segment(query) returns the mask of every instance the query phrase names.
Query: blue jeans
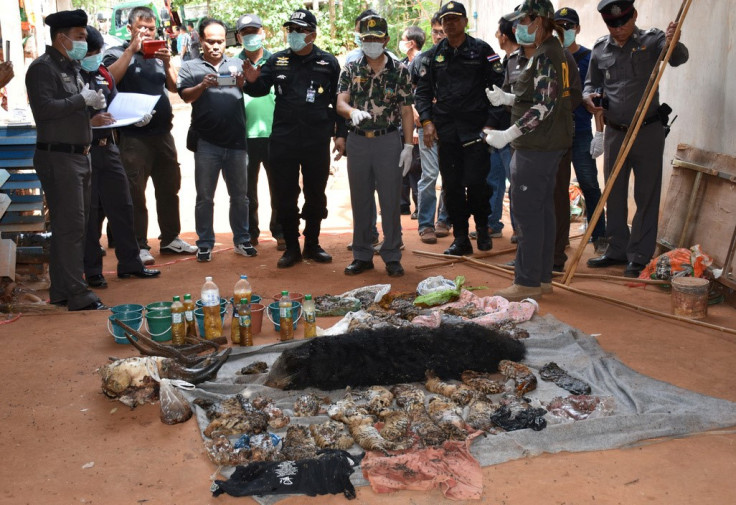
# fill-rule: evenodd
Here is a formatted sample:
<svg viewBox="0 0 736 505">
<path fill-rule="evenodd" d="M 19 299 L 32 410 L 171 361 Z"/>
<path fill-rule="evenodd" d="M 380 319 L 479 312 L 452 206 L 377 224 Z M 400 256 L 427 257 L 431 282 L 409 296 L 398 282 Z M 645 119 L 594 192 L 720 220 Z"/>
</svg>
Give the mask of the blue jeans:
<svg viewBox="0 0 736 505">
<path fill-rule="evenodd" d="M 503 213 L 503 199 L 506 192 L 506 178 L 510 176 L 511 150 L 508 145 L 499 150 L 493 149 L 491 153 L 491 168 L 486 181 L 491 188 L 493 192 L 490 199 L 491 211 L 488 222 L 489 228 L 494 232 L 500 232 L 503 228 L 505 224 L 501 221 Z"/>
<path fill-rule="evenodd" d="M 589 151 L 591 142 L 593 137 L 591 130 L 576 131 L 573 138 L 572 153 L 572 161 L 578 183 L 579 183 L 586 205 L 586 214 L 589 222 L 599 201 L 601 196 L 601 192 L 597 178 L 598 172 L 596 162 L 591 156 Z M 605 213 L 602 213 L 595 227 L 591 236 L 594 241 L 599 238 L 605 238 Z"/>
<path fill-rule="evenodd" d="M 422 172 L 421 177 L 418 183 L 418 226 L 419 230 L 429 227 L 434 228 L 435 209 L 437 205 L 436 185 L 439 174 L 439 170 L 438 147 L 436 142 L 431 149 L 426 147 L 423 140 L 423 128 L 418 128 L 419 146 Z M 449 223 L 448 216 L 445 207 L 444 198 L 441 197 L 439 207 L 437 210 L 437 220 L 445 223 Z"/>
<path fill-rule="evenodd" d="M 194 155 L 195 163 L 195 182 L 196 192 L 195 217 L 195 226 L 198 237 L 196 245 L 201 248 L 212 248 L 215 243 L 215 236 L 213 226 L 214 197 L 219 177 L 221 171 L 226 184 L 230 200 L 229 219 L 235 245 L 250 241 L 248 217 L 247 182 L 247 157 L 246 150 L 238 149 L 230 149 L 216 146 L 200 138 Z"/>
</svg>

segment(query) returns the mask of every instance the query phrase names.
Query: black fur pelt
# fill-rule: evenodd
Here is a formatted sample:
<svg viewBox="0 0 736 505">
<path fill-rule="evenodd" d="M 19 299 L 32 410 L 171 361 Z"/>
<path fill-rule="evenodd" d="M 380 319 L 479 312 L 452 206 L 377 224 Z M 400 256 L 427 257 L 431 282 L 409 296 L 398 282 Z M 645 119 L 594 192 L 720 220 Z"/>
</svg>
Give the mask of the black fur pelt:
<svg viewBox="0 0 736 505">
<path fill-rule="evenodd" d="M 445 325 L 435 328 L 414 326 L 398 328 L 359 330 L 344 335 L 314 338 L 297 347 L 285 351 L 274 363 L 265 385 L 286 390 L 302 389 L 312 387 L 324 390 L 333 390 L 351 386 L 387 385 L 407 382 L 425 381 L 426 370 L 433 370 L 441 379 L 458 379 L 461 373 L 466 370 L 495 373 L 501 360 L 522 361 L 526 352 L 524 344 L 502 332 L 470 323 L 458 325 Z"/>
</svg>

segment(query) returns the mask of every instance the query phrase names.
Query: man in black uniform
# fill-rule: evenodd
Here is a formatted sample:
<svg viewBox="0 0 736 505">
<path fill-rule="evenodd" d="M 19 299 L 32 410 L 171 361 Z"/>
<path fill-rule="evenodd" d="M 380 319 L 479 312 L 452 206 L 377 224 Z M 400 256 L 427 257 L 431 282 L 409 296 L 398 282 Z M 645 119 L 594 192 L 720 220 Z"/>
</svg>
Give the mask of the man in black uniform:
<svg viewBox="0 0 736 505">
<path fill-rule="evenodd" d="M 275 85 L 276 97 L 273 126 L 270 143 L 270 162 L 278 182 L 274 188 L 278 201 L 278 214 L 287 248 L 277 264 L 280 269 L 290 267 L 306 258 L 321 263 L 332 262 L 332 257 L 319 246 L 320 223 L 327 215 L 327 205 L 325 190 L 329 174 L 330 158 L 329 146 L 331 137 L 336 135 L 335 150 L 341 155 L 344 151 L 347 129 L 344 121 L 338 119 L 336 113 L 336 92 L 340 66 L 335 57 L 315 46 L 317 20 L 311 12 L 305 9 L 297 9 L 283 26 L 287 27 L 289 48 L 275 54 L 259 69 L 246 60 L 244 66 L 247 82 L 245 90 L 251 96 L 264 96 Z M 298 207 L 300 166 L 303 177 L 305 203 L 300 215 Z M 298 243 L 300 217 L 305 220 L 303 254 Z"/>
<path fill-rule="evenodd" d="M 26 85 L 30 104 L 37 127 L 37 144 L 34 156 L 34 166 L 44 191 L 51 221 L 52 234 L 50 248 L 50 302 L 59 305 L 66 305 L 69 310 L 97 310 L 106 308 L 89 288 L 83 278 L 84 239 L 90 202 L 90 182 L 91 170 L 89 153 L 92 134 L 87 106 L 100 109 L 106 106 L 104 96 L 91 90 L 81 80 L 78 63 L 87 53 L 86 33 L 87 15 L 83 10 L 63 11 L 49 15 L 45 21 L 50 28 L 52 45 L 29 66 L 26 76 Z"/>
<path fill-rule="evenodd" d="M 145 268 L 139 256 L 139 249 L 135 235 L 133 208 L 126 174 L 122 164 L 113 129 L 103 127 L 114 123 L 114 117 L 103 109 L 99 112 L 92 109 L 90 122 L 94 128 L 91 152 L 92 173 L 91 178 L 91 200 L 85 247 L 84 262 L 85 277 L 90 287 L 107 288 L 107 282 L 102 273 L 103 261 L 99 242 L 102 217 L 106 215 L 115 240 L 115 251 L 118 262 L 117 268 L 118 278 L 150 278 L 159 276 L 160 271 Z M 117 93 L 113 77 L 101 63 L 104 40 L 100 32 L 91 26 L 87 26 L 87 55 L 81 62 L 82 69 L 81 76 L 93 91 L 101 90 L 109 105 Z M 137 124 L 142 127 L 150 120 L 149 116 Z"/>
<path fill-rule="evenodd" d="M 473 254 L 473 248 L 470 242 L 468 220 L 473 215 L 477 233 L 478 250 L 490 250 L 492 245 L 488 227 L 491 189 L 485 182 L 490 169 L 490 158 L 487 145 L 478 141 L 483 127 L 494 125 L 493 116 L 505 112 L 499 107 L 491 107 L 485 96 L 485 88 L 502 84 L 504 71 L 500 58 L 486 42 L 472 37 L 464 33 L 468 22 L 465 7 L 457 2 L 449 2 L 440 9 L 440 17 L 446 37 L 427 53 L 425 57 L 427 71 L 420 77 L 415 96 L 416 106 L 424 131 L 424 144 L 429 147 L 439 140 L 439 164 L 446 196 L 447 211 L 453 224 L 454 242 L 444 254 L 459 255 Z"/>
</svg>

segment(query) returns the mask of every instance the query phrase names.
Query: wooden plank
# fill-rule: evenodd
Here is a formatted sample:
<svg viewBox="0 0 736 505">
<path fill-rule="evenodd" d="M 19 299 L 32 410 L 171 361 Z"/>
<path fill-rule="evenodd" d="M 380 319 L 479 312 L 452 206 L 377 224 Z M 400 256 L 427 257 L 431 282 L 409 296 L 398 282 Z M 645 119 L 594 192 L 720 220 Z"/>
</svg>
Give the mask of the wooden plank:
<svg viewBox="0 0 736 505">
<path fill-rule="evenodd" d="M 31 232 L 35 231 L 42 232 L 46 230 L 45 222 L 34 223 L 30 224 L 4 224 L 0 221 L 0 232 L 5 232 L 9 233 L 14 232 Z"/>
<path fill-rule="evenodd" d="M 11 224 L 31 224 L 39 222 L 44 222 L 45 218 L 41 215 L 28 215 L 6 214 L 0 220 L 0 224 L 4 225 Z"/>
<path fill-rule="evenodd" d="M 6 182 L 1 189 L 2 191 L 7 192 L 8 190 L 29 189 L 41 189 L 41 182 L 37 180 L 35 181 Z"/>
<path fill-rule="evenodd" d="M 21 202 L 17 203 L 14 201 L 9 205 L 8 212 L 17 212 L 38 211 L 42 211 L 44 207 L 42 201 L 36 202 Z M 7 196 L 6 194 L 2 196 Z"/>
<path fill-rule="evenodd" d="M 15 274 L 16 244 L 12 240 L 6 239 L 2 239 L 0 242 L 0 277 L 6 277 L 15 280 Z"/>
<path fill-rule="evenodd" d="M 676 167 L 685 168 L 710 175 L 722 178 L 731 182 L 736 182 L 736 175 L 729 174 L 718 170 L 682 160 L 674 159 L 671 164 Z"/>
<path fill-rule="evenodd" d="M 16 247 L 16 264 L 41 264 L 49 262 L 49 253 L 40 246 L 25 246 L 25 247 Z"/>
</svg>

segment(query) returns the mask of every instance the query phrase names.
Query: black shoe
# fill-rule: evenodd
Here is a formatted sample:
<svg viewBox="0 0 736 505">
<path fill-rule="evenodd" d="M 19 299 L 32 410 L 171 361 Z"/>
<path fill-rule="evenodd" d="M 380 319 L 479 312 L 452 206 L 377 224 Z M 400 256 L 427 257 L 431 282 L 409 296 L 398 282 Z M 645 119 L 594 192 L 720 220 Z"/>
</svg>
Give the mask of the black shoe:
<svg viewBox="0 0 736 505">
<path fill-rule="evenodd" d="M 50 301 L 50 304 L 54 305 L 58 307 L 67 307 L 68 303 L 68 301 L 66 300 L 59 300 L 57 301 Z"/>
<path fill-rule="evenodd" d="M 149 268 L 144 268 L 138 271 L 132 272 L 118 272 L 118 278 L 124 279 L 133 277 L 140 278 L 152 278 L 157 277 L 161 274 L 160 270 L 148 269 Z"/>
<path fill-rule="evenodd" d="M 519 243 L 518 242 L 518 237 L 514 232 L 510 238 L 510 243 L 515 244 Z"/>
<path fill-rule="evenodd" d="M 553 265 L 552 270 L 554 272 L 565 272 L 565 265 L 563 264 L 561 265 Z"/>
<path fill-rule="evenodd" d="M 69 309 L 69 311 L 75 311 L 98 310 L 104 310 L 108 309 L 108 307 L 98 300 L 98 301 L 93 302 L 86 306 L 80 308 L 74 309 Z"/>
<path fill-rule="evenodd" d="M 289 268 L 302 261 L 302 254 L 298 248 L 290 249 L 288 247 L 284 253 L 277 263 L 277 268 Z"/>
<path fill-rule="evenodd" d="M 591 268 L 602 268 L 617 265 L 622 265 L 627 264 L 627 260 L 623 259 L 616 259 L 603 255 L 598 257 L 589 259 L 587 262 L 587 266 Z"/>
<path fill-rule="evenodd" d="M 375 267 L 372 261 L 355 260 L 345 268 L 344 273 L 347 275 L 357 275 L 367 270 L 371 270 Z"/>
<path fill-rule="evenodd" d="M 402 205 L 400 212 L 401 215 L 410 215 L 411 213 L 410 207 L 403 207 Z"/>
<path fill-rule="evenodd" d="M 101 246 L 100 245 L 101 255 L 101 256 L 105 257 L 107 253 L 105 248 Z"/>
<path fill-rule="evenodd" d="M 98 274 L 96 275 L 91 275 L 86 277 L 87 283 L 90 287 L 103 289 L 108 287 L 106 280 L 102 274 Z"/>
<path fill-rule="evenodd" d="M 641 272 L 646 266 L 638 263 L 633 262 L 629 262 L 624 272 L 624 277 L 633 278 L 638 278 Z"/>
<path fill-rule="evenodd" d="M 402 266 L 399 261 L 391 261 L 386 263 L 386 271 L 390 277 L 399 277 L 403 276 L 405 272 Z"/>
<path fill-rule="evenodd" d="M 327 253 L 319 244 L 314 244 L 306 245 L 306 243 L 303 250 L 302 257 L 305 259 L 311 260 L 320 263 L 330 263 L 332 260 L 332 256 Z"/>
<path fill-rule="evenodd" d="M 488 251 L 492 249 L 492 241 L 490 237 L 490 234 L 487 228 L 483 229 L 477 231 L 477 246 L 478 250 L 483 251 Z"/>
<path fill-rule="evenodd" d="M 515 259 L 513 259 L 509 261 L 505 263 L 504 264 L 504 265 L 515 268 Z"/>
<path fill-rule="evenodd" d="M 473 254 L 473 248 L 468 237 L 465 238 L 456 238 L 448 249 L 444 251 L 444 254 L 449 255 L 461 256 Z"/>
<path fill-rule="evenodd" d="M 417 220 L 418 218 L 417 212 L 415 211 L 411 213 L 411 219 L 413 220 Z"/>
</svg>

